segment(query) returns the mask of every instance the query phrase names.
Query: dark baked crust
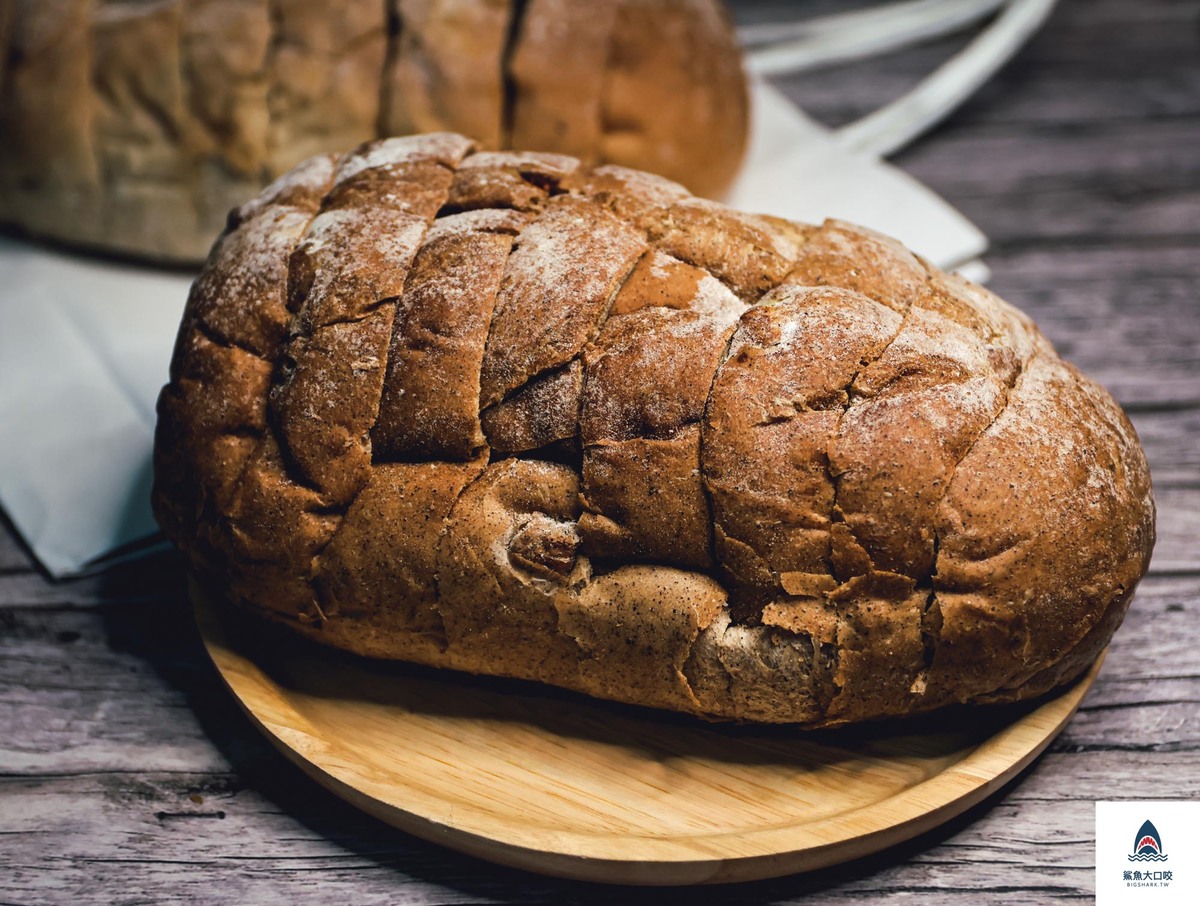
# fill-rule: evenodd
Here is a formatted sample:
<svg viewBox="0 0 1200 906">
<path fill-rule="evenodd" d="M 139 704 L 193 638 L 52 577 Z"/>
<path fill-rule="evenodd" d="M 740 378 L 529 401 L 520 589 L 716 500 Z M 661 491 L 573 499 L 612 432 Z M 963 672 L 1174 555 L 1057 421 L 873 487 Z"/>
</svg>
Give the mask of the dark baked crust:
<svg viewBox="0 0 1200 906">
<path fill-rule="evenodd" d="M 375 142 L 339 159 L 315 158 L 236 211 L 193 290 L 159 411 L 154 502 L 161 524 L 199 573 L 243 605 L 329 644 L 370 655 L 543 681 L 602 696 L 722 718 L 824 725 L 919 712 L 954 702 L 1006 701 L 1039 694 L 1080 674 L 1114 633 L 1153 549 L 1154 513 L 1146 462 L 1132 427 L 1108 394 L 1062 361 L 1026 317 L 978 286 L 936 270 L 889 239 L 841 222 L 809 227 L 728 211 L 649 174 L 534 155 L 477 152 L 463 137 L 439 134 Z"/>
<path fill-rule="evenodd" d="M 335 4 L 311 0 L 4 0 L 0 19 L 0 219 L 37 235 L 158 259 L 200 262 L 223 226 L 227 210 L 291 167 L 317 153 L 341 150 L 377 136 L 442 131 L 466 133 L 490 148 L 527 147 L 660 171 L 712 197 L 727 190 L 740 164 L 747 131 L 746 84 L 734 35 L 718 0 L 528 0 L 345 0 Z"/>
</svg>

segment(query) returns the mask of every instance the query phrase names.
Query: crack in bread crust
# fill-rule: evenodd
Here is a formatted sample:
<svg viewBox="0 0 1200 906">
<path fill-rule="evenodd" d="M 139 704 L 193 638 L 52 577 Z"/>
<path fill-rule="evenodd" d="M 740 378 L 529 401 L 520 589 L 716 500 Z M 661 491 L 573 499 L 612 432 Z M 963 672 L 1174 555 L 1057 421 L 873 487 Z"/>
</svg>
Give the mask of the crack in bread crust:
<svg viewBox="0 0 1200 906">
<path fill-rule="evenodd" d="M 808 228 L 730 213 L 649 176 L 547 156 L 477 153 L 446 135 L 370 144 L 330 165 L 243 206 L 190 301 L 160 410 L 155 505 L 166 531 L 210 580 L 225 581 L 236 600 L 323 642 L 363 653 L 551 682 L 598 695 L 727 719 L 830 725 L 925 710 L 955 700 L 1012 700 L 1074 677 L 1114 630 L 1153 546 L 1152 507 L 1141 448 L 1114 403 L 1059 360 L 1028 321 L 979 289 L 931 268 L 883 239 L 840 223 Z M 1126 558 L 1119 577 L 1061 565 L 1062 579 L 1029 565 L 1075 543 L 1088 570 L 1110 555 Z M 1010 478 L 1029 490 L 1024 519 L 1040 518 L 1056 543 L 1027 534 L 996 506 Z M 471 287 L 462 300 L 416 291 L 424 279 Z M 297 238 L 263 244 L 280 212 L 304 210 L 286 222 Z M 419 411 L 429 413 L 424 441 L 396 440 Z M 963 655 L 975 644 L 990 646 L 985 676 Z M 1086 514 L 1054 514 L 1064 493 L 1076 493 Z M 1051 457 L 1070 487 L 1036 477 Z M 391 381 L 402 365 L 430 387 Z M 388 196 L 387 217 L 369 217 Z M 454 326 L 465 312 L 470 340 Z"/>
<path fill-rule="evenodd" d="M 226 570 L 234 597 L 241 597 L 236 586 L 242 569 L 237 552 L 235 507 L 249 471 L 273 438 L 267 426 L 267 393 L 260 395 L 256 417 L 264 423 L 255 433 L 251 445 L 220 463 L 221 471 L 184 478 L 175 471 L 195 455 L 189 448 L 212 443 L 194 435 L 202 427 L 199 417 L 202 410 L 197 402 L 174 417 L 169 384 L 160 402 L 161 419 L 156 433 L 154 505 L 162 525 L 176 534 L 175 540 L 211 571 Z M 252 245 L 248 259 L 233 266 L 219 260 L 216 249 L 209 267 L 246 267 L 255 272 L 280 271 L 265 281 L 218 281 L 206 283 L 203 273 L 194 286 L 187 312 L 196 313 L 202 303 L 210 310 L 232 310 L 245 316 L 273 298 L 281 314 L 286 314 L 287 262 L 296 243 L 319 209 L 319 201 L 332 181 L 332 167 L 299 167 L 295 178 L 267 188 L 262 195 L 301 213 L 304 226 L 297 229 L 284 247 Z M 216 248 L 237 242 L 238 235 L 258 217 L 269 218 L 271 203 L 261 210 L 252 203 L 244 207 Z M 186 315 L 173 361 L 173 376 L 183 372 L 189 329 L 204 337 L 201 318 Z M 272 348 L 244 351 L 272 366 L 284 349 L 281 336 Z M 225 437 L 237 437 L 245 423 L 227 423 L 222 426 Z M 262 298 L 247 298 L 242 294 L 252 287 Z M 201 385 L 198 398 L 206 398 L 210 387 Z M 307 611 L 303 602 L 291 615 Z M 217 500 L 210 495 L 215 482 Z"/>
<path fill-rule="evenodd" d="M 937 597 L 937 564 L 941 546 L 941 533 L 936 519 L 931 528 L 933 539 L 933 565 L 928 579 L 929 594 L 922 618 L 922 632 L 928 639 L 925 648 L 925 670 L 915 681 L 923 692 L 926 687 L 926 677 L 937 655 L 937 648 L 940 641 L 941 617 Z M 989 422 L 972 439 L 967 449 L 954 463 L 944 484 L 942 492 L 934 504 L 935 511 L 940 508 L 962 463 L 967 460 L 979 442 L 1004 414 L 1008 407 L 1018 382 L 1029 363 L 1023 359 L 1018 362 L 1018 369 L 1006 380 L 1001 404 Z"/>
</svg>

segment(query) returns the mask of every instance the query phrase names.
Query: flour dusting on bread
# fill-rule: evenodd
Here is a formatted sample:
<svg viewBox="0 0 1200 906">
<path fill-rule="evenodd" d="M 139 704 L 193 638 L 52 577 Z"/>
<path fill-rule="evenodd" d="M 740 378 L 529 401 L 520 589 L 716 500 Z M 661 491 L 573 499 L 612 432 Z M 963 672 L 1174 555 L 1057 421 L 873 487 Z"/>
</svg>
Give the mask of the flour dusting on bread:
<svg viewBox="0 0 1200 906">
<path fill-rule="evenodd" d="M 813 227 L 730 211 L 649 174 L 552 155 L 484 152 L 452 134 L 368 144 L 333 164 L 320 157 L 240 209 L 195 285 L 160 410 L 154 502 L 160 522 L 200 575 L 240 605 L 322 642 L 358 653 L 553 683 L 593 695 L 724 719 L 824 726 L 1038 694 L 1081 673 L 1107 642 L 1147 565 L 1155 533 L 1147 463 L 1129 421 L 1105 392 L 1065 363 L 1026 317 L 982 288 L 931 267 L 891 239 L 839 221 Z"/>
</svg>

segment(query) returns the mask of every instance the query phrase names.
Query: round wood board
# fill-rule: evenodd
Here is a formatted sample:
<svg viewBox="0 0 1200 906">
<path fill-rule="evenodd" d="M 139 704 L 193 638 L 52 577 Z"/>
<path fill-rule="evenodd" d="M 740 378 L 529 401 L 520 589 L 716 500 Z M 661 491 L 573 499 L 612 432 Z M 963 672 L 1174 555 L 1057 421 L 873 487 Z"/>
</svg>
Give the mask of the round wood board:
<svg viewBox="0 0 1200 906">
<path fill-rule="evenodd" d="M 827 731 L 705 724 L 691 718 L 597 701 L 548 687 L 355 658 L 272 632 L 269 650 L 231 617 L 193 590 L 197 622 L 215 667 L 249 716 L 284 754 L 318 782 L 365 811 L 419 837 L 492 861 L 546 874 L 611 883 L 674 885 L 762 879 L 824 867 L 873 853 L 933 828 L 985 798 L 1031 762 L 1063 728 L 1092 684 L 1103 657 L 1076 684 L 1052 697 L 1021 705 L 956 710 L 940 715 Z"/>
</svg>

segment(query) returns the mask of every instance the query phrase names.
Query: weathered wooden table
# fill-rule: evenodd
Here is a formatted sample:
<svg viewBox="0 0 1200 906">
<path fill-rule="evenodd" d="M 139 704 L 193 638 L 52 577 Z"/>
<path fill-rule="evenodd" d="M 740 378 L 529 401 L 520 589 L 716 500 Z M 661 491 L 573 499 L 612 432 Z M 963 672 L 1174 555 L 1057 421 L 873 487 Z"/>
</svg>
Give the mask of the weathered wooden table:
<svg viewBox="0 0 1200 906">
<path fill-rule="evenodd" d="M 1131 414 L 1151 459 L 1159 508 L 1159 541 L 1154 563 L 1109 654 L 1100 679 L 1071 725 L 1032 768 L 987 802 L 933 833 L 871 858 L 804 876 L 689 894 L 702 900 L 739 903 L 889 901 L 916 895 L 924 903 L 941 903 L 968 890 L 972 904 L 1092 897 L 1095 799 L 1200 797 L 1200 361 L 1200 7 L 1170 0 L 1065 0 L 1043 33 L 992 83 L 947 124 L 898 158 L 898 163 L 957 205 L 990 235 L 994 289 L 1032 313 L 1065 355 L 1110 387 Z M 184 603 L 181 561 L 159 555 L 93 578 L 62 584 L 48 582 L 5 524 L 0 539 L 0 902 L 276 902 L 409 903 L 670 901 L 669 894 L 562 882 L 495 867 L 416 840 L 366 817 L 311 783 L 271 748 L 241 715 L 207 663 Z M 784 84 L 820 118 L 844 121 L 899 92 L 954 47 L 948 42 Z"/>
</svg>

